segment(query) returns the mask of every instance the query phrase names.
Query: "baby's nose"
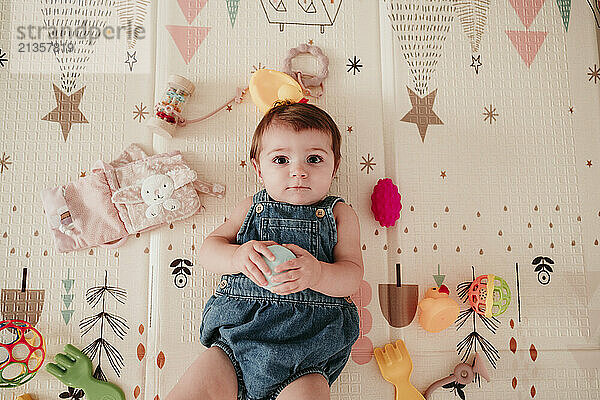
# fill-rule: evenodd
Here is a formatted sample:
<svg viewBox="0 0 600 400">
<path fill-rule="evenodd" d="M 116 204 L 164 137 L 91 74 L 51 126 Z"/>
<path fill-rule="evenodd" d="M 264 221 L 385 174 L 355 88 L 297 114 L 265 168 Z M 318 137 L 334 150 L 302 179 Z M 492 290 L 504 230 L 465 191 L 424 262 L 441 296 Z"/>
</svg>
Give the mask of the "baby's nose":
<svg viewBox="0 0 600 400">
<path fill-rule="evenodd" d="M 290 169 L 290 173 L 292 177 L 300 177 L 304 178 L 307 177 L 307 173 L 305 169 L 299 166 L 297 166 Z"/>
</svg>

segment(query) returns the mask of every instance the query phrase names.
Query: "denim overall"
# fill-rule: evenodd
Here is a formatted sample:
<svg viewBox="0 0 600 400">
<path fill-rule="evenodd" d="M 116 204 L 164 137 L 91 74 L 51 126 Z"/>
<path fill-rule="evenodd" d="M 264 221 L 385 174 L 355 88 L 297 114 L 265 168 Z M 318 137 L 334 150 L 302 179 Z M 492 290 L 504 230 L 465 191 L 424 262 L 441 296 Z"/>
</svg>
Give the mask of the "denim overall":
<svg viewBox="0 0 600 400">
<path fill-rule="evenodd" d="M 227 354 L 235 369 L 238 381 L 238 400 L 275 399 L 284 387 L 301 376 L 312 373 L 322 374 L 331 386 L 341 372 L 349 358 L 352 346 L 359 336 L 359 319 L 356 307 L 349 298 L 333 297 L 308 289 L 287 295 L 279 295 L 257 285 L 244 275 L 240 273 L 233 275 L 223 275 L 218 289 L 205 305 L 200 331 L 202 344 L 208 347 L 217 346 Z M 320 261 L 333 263 L 333 249 L 337 241 L 337 231 L 332 207 L 342 198 L 330 196 L 312 205 L 294 205 L 275 201 L 263 190 L 253 196 L 253 202 L 237 235 L 237 243 L 242 244 L 250 240 L 272 240 L 280 244 L 295 244 L 307 250 Z"/>
</svg>

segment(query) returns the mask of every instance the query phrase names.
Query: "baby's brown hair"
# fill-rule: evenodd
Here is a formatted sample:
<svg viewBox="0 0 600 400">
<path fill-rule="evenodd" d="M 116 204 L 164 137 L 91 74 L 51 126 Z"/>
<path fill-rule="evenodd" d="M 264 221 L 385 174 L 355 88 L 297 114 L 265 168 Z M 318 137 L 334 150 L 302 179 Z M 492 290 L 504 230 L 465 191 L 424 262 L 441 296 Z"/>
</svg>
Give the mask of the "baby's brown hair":
<svg viewBox="0 0 600 400">
<path fill-rule="evenodd" d="M 257 160 L 259 156 L 262 138 L 265 131 L 273 124 L 280 124 L 290 127 L 296 132 L 309 129 L 315 130 L 330 134 L 332 142 L 332 148 L 334 156 L 334 171 L 337 170 L 341 157 L 341 134 L 336 124 L 328 113 L 314 105 L 305 103 L 285 103 L 271 108 L 263 117 L 256 128 L 253 137 L 250 152 L 250 160 Z"/>
</svg>

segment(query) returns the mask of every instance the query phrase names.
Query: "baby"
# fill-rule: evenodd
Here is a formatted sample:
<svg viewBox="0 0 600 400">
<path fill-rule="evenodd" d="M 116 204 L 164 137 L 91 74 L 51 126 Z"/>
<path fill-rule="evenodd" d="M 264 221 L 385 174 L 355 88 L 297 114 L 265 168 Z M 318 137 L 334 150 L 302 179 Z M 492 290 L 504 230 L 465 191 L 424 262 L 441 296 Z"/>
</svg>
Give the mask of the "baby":
<svg viewBox="0 0 600 400">
<path fill-rule="evenodd" d="M 250 152 L 250 159 L 264 189 L 239 203 L 228 219 L 205 239 L 199 251 L 198 259 L 207 270 L 223 275 L 218 288 L 204 307 L 200 332 L 202 345 L 210 347 L 198 357 L 169 394 L 168 399 L 329 399 L 331 385 L 339 375 L 348 360 L 351 349 L 359 334 L 359 319 L 356 307 L 349 296 L 357 292 L 363 275 L 363 267 L 357 214 L 341 198 L 327 195 L 340 161 L 340 132 L 330 116 L 316 106 L 298 103 L 275 106 L 263 117 L 255 131 Z M 272 274 L 262 256 L 274 261 L 274 254 L 266 247 L 278 243 L 293 252 L 296 258 L 275 267 L 269 290 L 265 276 Z"/>
</svg>

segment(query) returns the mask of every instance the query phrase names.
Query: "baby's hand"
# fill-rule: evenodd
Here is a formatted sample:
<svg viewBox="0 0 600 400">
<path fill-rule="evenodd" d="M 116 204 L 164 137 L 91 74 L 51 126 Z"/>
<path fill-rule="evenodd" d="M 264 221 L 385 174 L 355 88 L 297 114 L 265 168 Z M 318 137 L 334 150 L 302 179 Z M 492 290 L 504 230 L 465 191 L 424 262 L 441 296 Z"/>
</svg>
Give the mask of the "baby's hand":
<svg viewBox="0 0 600 400">
<path fill-rule="evenodd" d="M 232 256 L 232 266 L 237 270 L 246 276 L 259 286 L 264 286 L 269 284 L 264 275 L 270 275 L 271 273 L 270 269 L 265 262 L 261 255 L 262 254 L 270 260 L 274 260 L 275 258 L 274 254 L 266 247 L 278 243 L 271 241 L 261 241 L 251 240 L 239 246 Z"/>
<path fill-rule="evenodd" d="M 302 291 L 315 285 L 319 281 L 321 273 L 321 264 L 311 253 L 296 245 L 292 244 L 284 244 L 283 246 L 287 248 L 293 252 L 297 258 L 285 262 L 275 267 L 274 272 L 282 274 L 271 277 L 271 284 L 282 283 L 270 289 L 274 294 L 285 295 Z"/>
</svg>

